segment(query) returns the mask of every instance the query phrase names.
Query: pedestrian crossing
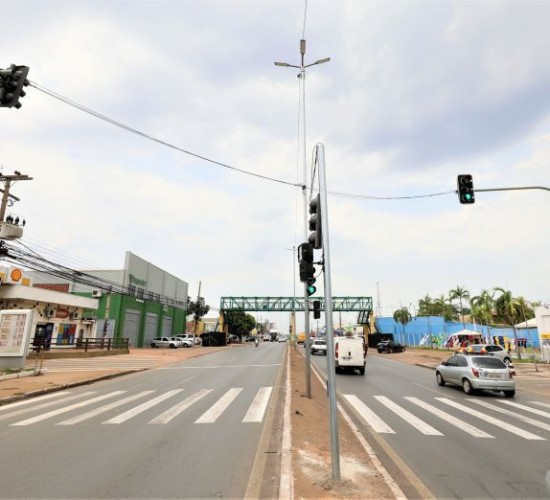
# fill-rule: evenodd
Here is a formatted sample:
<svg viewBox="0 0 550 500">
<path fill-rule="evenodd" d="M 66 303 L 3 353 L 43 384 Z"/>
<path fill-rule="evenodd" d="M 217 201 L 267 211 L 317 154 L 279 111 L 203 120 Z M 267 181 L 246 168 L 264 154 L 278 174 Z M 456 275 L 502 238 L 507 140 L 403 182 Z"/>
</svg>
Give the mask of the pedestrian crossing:
<svg viewBox="0 0 550 500">
<path fill-rule="evenodd" d="M 0 426 L 5 422 L 8 427 L 26 427 L 48 421 L 55 425 L 67 427 L 95 420 L 98 424 L 108 426 L 125 424 L 140 416 L 145 416 L 147 425 L 166 425 L 177 421 L 178 417 L 183 418 L 184 412 L 207 400 L 206 406 L 201 405 L 199 411 L 189 423 L 200 425 L 214 424 L 225 417 L 232 406 L 237 408 L 234 412 L 240 413 L 239 420 L 246 425 L 262 422 L 274 387 L 260 387 L 254 394 L 241 388 L 231 388 L 221 394 L 211 388 L 202 388 L 194 392 L 183 389 L 176 389 L 160 392 L 152 390 L 145 390 L 132 394 L 124 390 L 120 390 L 104 393 L 89 391 L 75 394 L 67 390 L 17 402 L 0 407 Z"/>
<path fill-rule="evenodd" d="M 383 395 L 370 396 L 366 402 L 353 394 L 346 394 L 342 397 L 354 410 L 362 422 L 374 432 L 380 434 L 394 434 L 414 432 L 422 436 L 433 437 L 443 437 L 450 426 L 473 438 L 490 439 L 512 435 L 531 441 L 550 441 L 550 412 L 539 408 L 550 408 L 550 404 L 537 401 L 519 403 L 508 400 L 492 398 L 490 401 L 476 398 L 468 398 L 460 402 L 446 397 L 432 397 L 427 401 L 417 397 L 407 396 L 393 400 Z M 532 418 L 533 413 L 538 418 Z"/>
</svg>

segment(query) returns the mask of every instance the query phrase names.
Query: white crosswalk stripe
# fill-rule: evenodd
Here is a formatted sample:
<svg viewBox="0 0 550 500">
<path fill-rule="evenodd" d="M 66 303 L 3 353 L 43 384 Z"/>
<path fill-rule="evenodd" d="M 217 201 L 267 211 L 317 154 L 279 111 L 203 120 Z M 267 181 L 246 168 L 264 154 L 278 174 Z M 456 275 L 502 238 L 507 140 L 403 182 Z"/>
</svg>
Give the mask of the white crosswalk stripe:
<svg viewBox="0 0 550 500">
<path fill-rule="evenodd" d="M 405 399 L 417 405 L 442 419 L 446 422 L 456 427 L 477 438 L 493 438 L 495 437 L 478 428 L 465 422 L 461 419 L 455 417 L 415 397 L 406 397 Z"/>
<path fill-rule="evenodd" d="M 202 389 L 185 399 L 180 403 L 174 406 L 149 422 L 151 424 L 166 424 L 182 412 L 207 395 L 213 390 L 211 389 Z"/>
<path fill-rule="evenodd" d="M 491 416 L 468 407 L 446 398 L 435 398 L 439 401 L 480 419 L 498 426 L 512 433 L 529 440 L 546 440 L 543 437 L 533 434 L 518 427 L 514 426 L 503 420 Z"/>
<path fill-rule="evenodd" d="M 50 373 L 70 371 L 72 372 L 87 371 L 129 370 L 138 370 L 150 368 L 159 365 L 159 358 L 155 357 L 140 358 L 138 359 L 131 357 L 121 357 L 125 355 L 118 356 L 93 357 L 89 358 L 55 359 L 47 360 L 43 366 Z"/>
<path fill-rule="evenodd" d="M 499 402 L 503 404 L 508 404 L 506 405 L 512 406 L 543 417 L 550 418 L 550 412 L 548 412 L 534 408 L 531 408 L 525 405 L 524 405 L 507 400 L 500 400 Z"/>
<path fill-rule="evenodd" d="M 424 435 L 441 436 L 444 434 L 439 431 L 394 402 L 385 396 L 375 396 L 373 397 L 404 420 Z"/>
<path fill-rule="evenodd" d="M 175 389 L 161 395 L 132 409 L 102 423 L 105 424 L 120 424 L 151 408 L 176 394 L 180 393 L 184 389 Z"/>
<path fill-rule="evenodd" d="M 242 390 L 242 388 L 232 388 L 227 391 L 215 404 L 200 417 L 194 423 L 212 423 L 216 421 L 220 416 L 229 406 Z"/>
<path fill-rule="evenodd" d="M 114 392 L 103 395 L 87 400 L 65 407 L 55 410 L 12 424 L 10 425 L 17 426 L 24 426 L 36 423 L 44 420 L 85 406 L 125 393 L 127 391 L 114 391 Z"/>
<path fill-rule="evenodd" d="M 395 434 L 395 431 L 389 426 L 379 417 L 362 401 L 357 396 L 348 394 L 343 396 L 358 413 L 365 423 L 371 427 L 375 432 L 380 433 Z"/>
<path fill-rule="evenodd" d="M 242 422 L 249 423 L 257 423 L 261 422 L 265 413 L 272 391 L 273 387 L 263 387 L 258 390 L 257 394 L 249 408 Z"/>
</svg>

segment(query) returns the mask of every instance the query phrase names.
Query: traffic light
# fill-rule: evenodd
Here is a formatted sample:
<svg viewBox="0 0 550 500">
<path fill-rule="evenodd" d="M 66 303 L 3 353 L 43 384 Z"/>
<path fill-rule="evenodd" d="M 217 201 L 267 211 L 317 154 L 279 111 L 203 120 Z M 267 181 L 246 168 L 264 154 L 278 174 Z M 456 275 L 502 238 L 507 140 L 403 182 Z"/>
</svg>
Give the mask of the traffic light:
<svg viewBox="0 0 550 500">
<path fill-rule="evenodd" d="M 472 175 L 466 174 L 464 175 L 458 175 L 457 180 L 458 192 L 459 200 L 461 204 L 471 204 L 475 203 L 475 199 L 473 181 Z"/>
<path fill-rule="evenodd" d="M 311 199 L 309 206 L 310 219 L 309 220 L 309 230 L 313 232 L 309 236 L 309 243 L 311 243 L 315 249 L 322 249 L 322 238 L 321 215 L 321 210 L 320 195 L 316 194 L 318 195 Z"/>
<path fill-rule="evenodd" d="M 29 81 L 26 78 L 30 68 L 26 66 L 17 66 L 12 64 L 8 70 L 0 70 L 0 107 L 14 107 L 18 109 L 22 106 L 19 99 L 25 96 L 26 94 L 22 87 L 29 85 Z"/>
<path fill-rule="evenodd" d="M 314 301 L 313 302 L 313 315 L 314 319 L 319 319 L 321 316 L 321 302 L 318 300 Z"/>
<path fill-rule="evenodd" d="M 316 270 L 313 263 L 313 245 L 310 243 L 304 243 L 298 246 L 299 273 L 301 282 L 307 283 L 307 293 L 309 297 L 316 292 L 316 288 L 314 285 L 316 281 L 314 274 Z"/>
</svg>

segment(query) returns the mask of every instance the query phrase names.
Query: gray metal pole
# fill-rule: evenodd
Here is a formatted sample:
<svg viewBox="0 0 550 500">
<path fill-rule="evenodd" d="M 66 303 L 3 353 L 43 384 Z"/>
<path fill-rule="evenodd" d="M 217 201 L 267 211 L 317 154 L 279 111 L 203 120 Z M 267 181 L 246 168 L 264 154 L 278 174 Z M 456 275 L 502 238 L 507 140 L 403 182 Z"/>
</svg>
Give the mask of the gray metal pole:
<svg viewBox="0 0 550 500">
<path fill-rule="evenodd" d="M 308 212 L 307 189 L 307 169 L 306 146 L 306 121 L 305 98 L 305 72 L 304 59 L 306 48 L 306 40 L 300 40 L 301 65 L 300 70 L 302 102 L 302 121 L 303 143 L 303 185 L 302 189 L 303 197 L 304 235 L 304 242 L 308 242 Z M 311 369 L 310 346 L 310 321 L 309 306 L 307 288 L 307 283 L 304 283 L 304 328 L 306 337 L 305 341 L 306 357 L 306 397 L 311 398 Z"/>
<path fill-rule="evenodd" d="M 332 476 L 333 480 L 340 480 L 340 464 L 338 423 L 335 376 L 334 342 L 333 325 L 333 318 L 330 257 L 329 238 L 328 213 L 326 181 L 324 146 L 318 143 L 316 147 L 318 166 L 322 237 L 324 268 L 325 319 L 326 325 L 327 355 L 327 386 L 329 402 L 329 418 L 331 442 Z"/>
</svg>

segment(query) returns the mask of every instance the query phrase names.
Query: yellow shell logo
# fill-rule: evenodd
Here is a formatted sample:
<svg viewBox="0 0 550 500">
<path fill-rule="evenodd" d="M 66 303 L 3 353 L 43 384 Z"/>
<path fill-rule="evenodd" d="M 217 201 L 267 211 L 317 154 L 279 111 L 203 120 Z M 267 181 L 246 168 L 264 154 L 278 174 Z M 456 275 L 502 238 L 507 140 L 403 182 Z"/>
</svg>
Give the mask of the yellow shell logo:
<svg viewBox="0 0 550 500">
<path fill-rule="evenodd" d="M 13 281 L 19 281 L 22 277 L 22 273 L 20 269 L 17 268 L 12 270 L 10 276 Z"/>
</svg>

